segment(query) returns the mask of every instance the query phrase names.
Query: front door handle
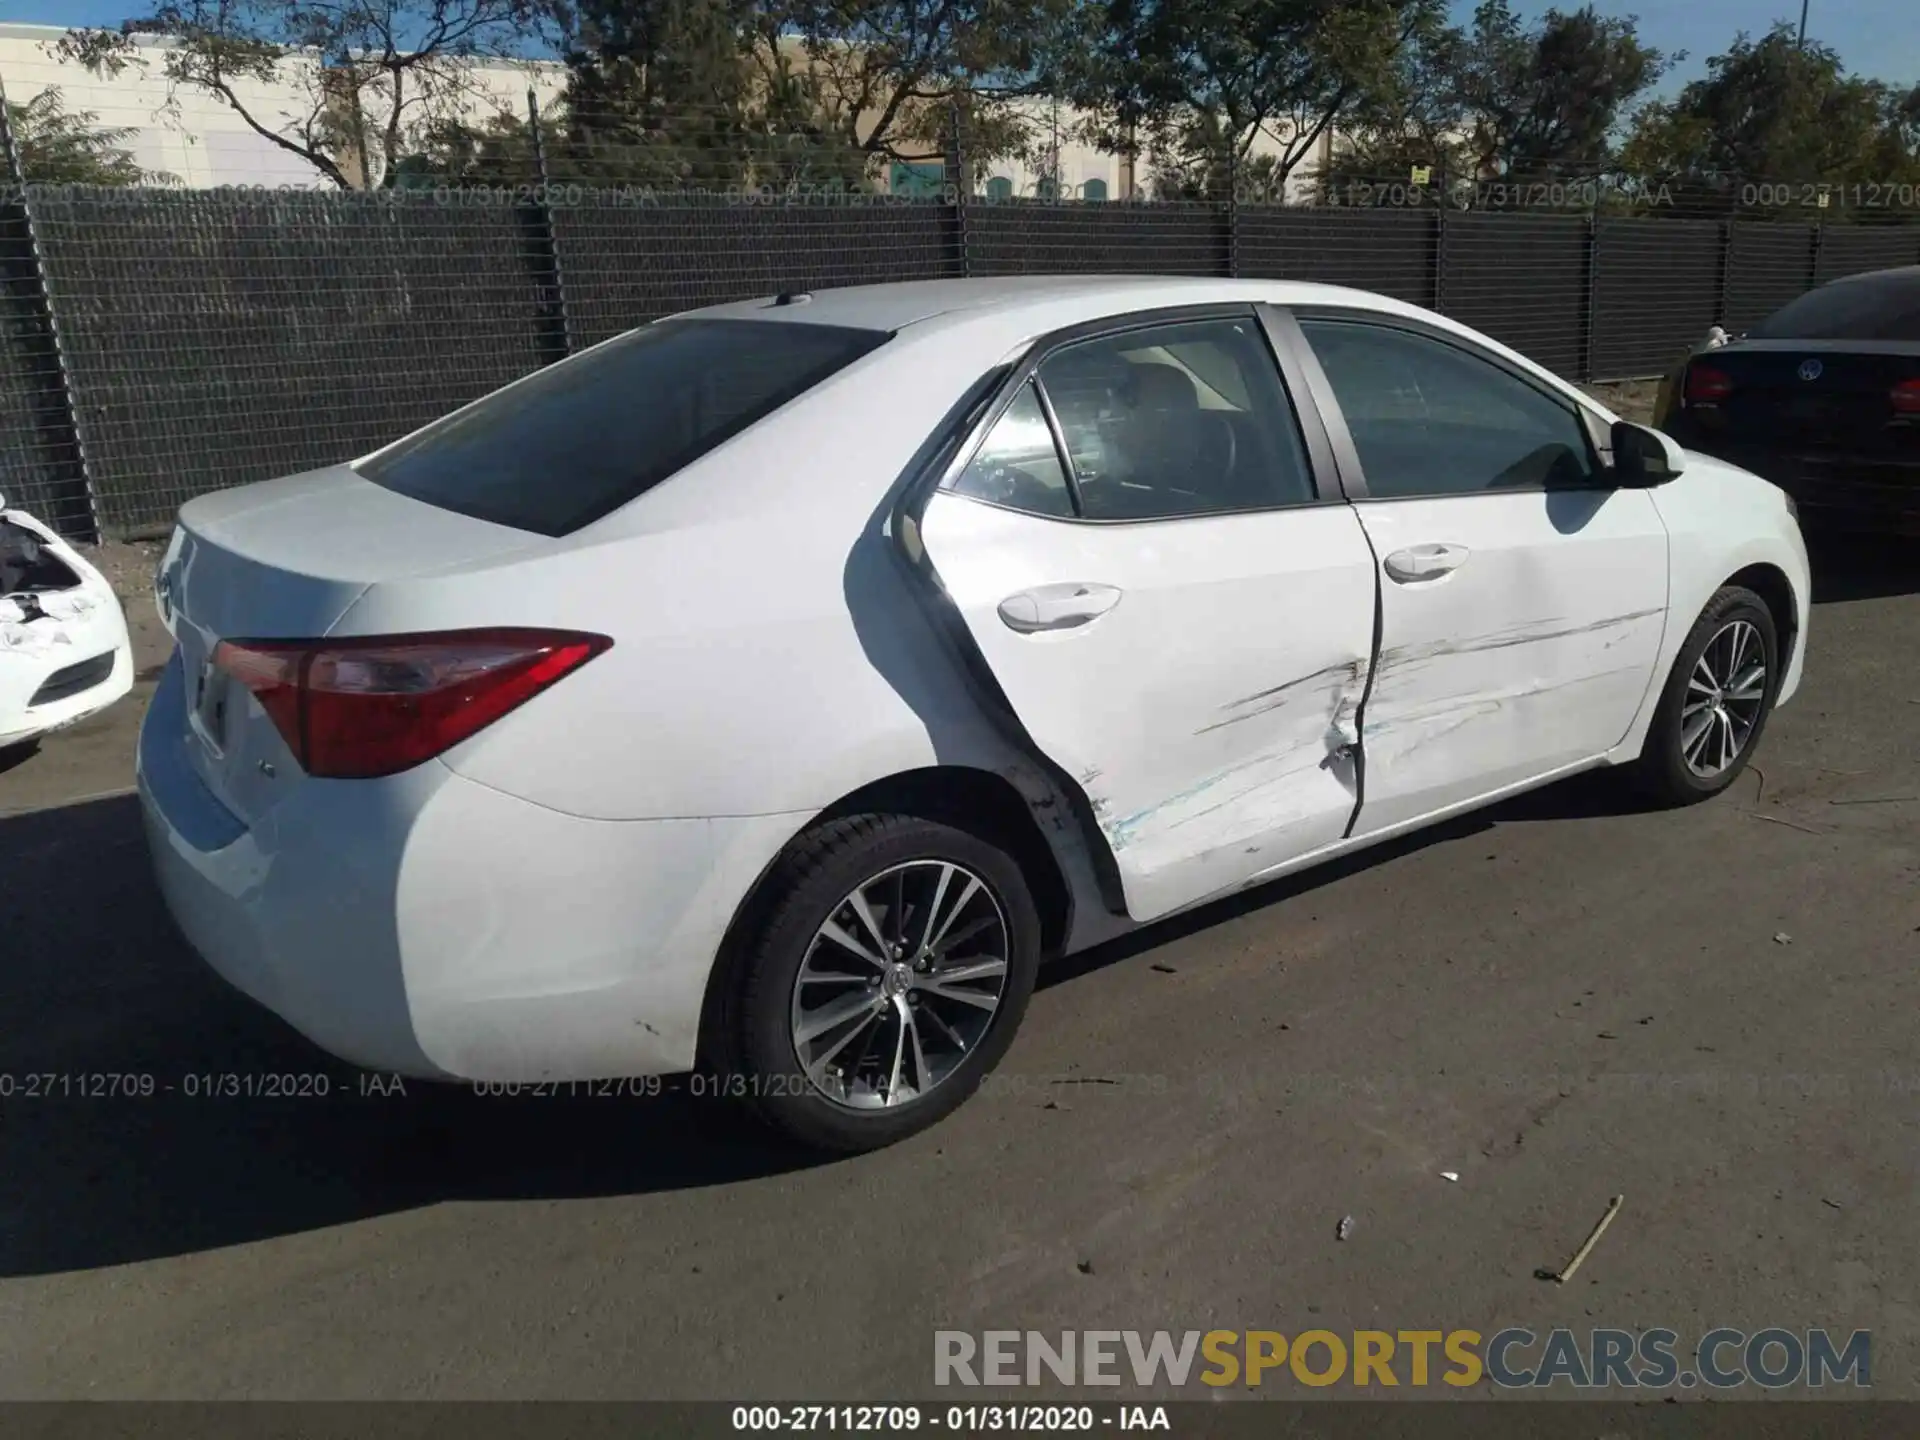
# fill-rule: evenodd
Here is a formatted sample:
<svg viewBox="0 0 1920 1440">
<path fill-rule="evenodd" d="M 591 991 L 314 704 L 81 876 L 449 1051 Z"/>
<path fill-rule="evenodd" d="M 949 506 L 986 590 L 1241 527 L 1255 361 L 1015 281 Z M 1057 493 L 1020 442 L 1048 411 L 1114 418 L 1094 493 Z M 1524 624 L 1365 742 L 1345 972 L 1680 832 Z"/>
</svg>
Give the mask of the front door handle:
<svg viewBox="0 0 1920 1440">
<path fill-rule="evenodd" d="M 1000 618 L 1010 628 L 1022 634 L 1069 629 L 1087 624 L 1113 608 L 1120 600 L 1122 592 L 1114 586 L 1087 582 L 1068 582 L 1037 587 L 1010 595 L 997 606 Z"/>
<path fill-rule="evenodd" d="M 1470 552 L 1465 546 L 1435 543 L 1419 545 L 1395 551 L 1386 557 L 1383 566 L 1390 577 L 1400 583 L 1415 583 L 1439 578 L 1454 571 L 1468 559 Z"/>
</svg>

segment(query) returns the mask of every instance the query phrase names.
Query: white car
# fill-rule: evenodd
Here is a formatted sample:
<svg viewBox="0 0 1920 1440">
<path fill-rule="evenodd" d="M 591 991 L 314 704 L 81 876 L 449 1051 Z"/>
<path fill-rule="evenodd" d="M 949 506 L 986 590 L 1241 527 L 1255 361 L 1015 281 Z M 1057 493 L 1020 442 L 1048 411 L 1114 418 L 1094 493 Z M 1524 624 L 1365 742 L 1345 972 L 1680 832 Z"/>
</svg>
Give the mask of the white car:
<svg viewBox="0 0 1920 1440">
<path fill-rule="evenodd" d="M 127 695 L 133 683 L 133 661 L 124 614 L 108 580 L 50 529 L 24 512 L 6 509 L 0 496 L 0 749 L 25 744 L 96 714 Z"/>
<path fill-rule="evenodd" d="M 1628 764 L 1655 797 L 1683 803 L 1724 789 L 1800 680 L 1810 598 L 1806 549 L 1782 491 L 1612 416 L 1551 373 L 1451 320 L 1381 296 L 1310 284 L 1097 277 L 884 285 L 723 305 L 651 324 L 534 374 L 354 463 L 195 499 L 180 512 L 158 596 L 178 643 L 141 735 L 139 781 L 161 886 L 185 934 L 219 973 L 342 1058 L 412 1076 L 534 1083 L 707 1070 L 792 1136 L 842 1150 L 886 1144 L 950 1112 L 1007 1051 L 1043 959 L 1589 767 Z"/>
</svg>

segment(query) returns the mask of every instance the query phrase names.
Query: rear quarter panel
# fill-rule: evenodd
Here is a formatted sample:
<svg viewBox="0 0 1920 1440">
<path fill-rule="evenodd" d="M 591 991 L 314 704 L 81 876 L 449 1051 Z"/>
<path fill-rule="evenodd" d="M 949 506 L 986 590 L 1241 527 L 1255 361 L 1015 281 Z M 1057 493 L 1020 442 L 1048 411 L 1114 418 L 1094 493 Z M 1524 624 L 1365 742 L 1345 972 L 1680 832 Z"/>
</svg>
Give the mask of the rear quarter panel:
<svg viewBox="0 0 1920 1440">
<path fill-rule="evenodd" d="M 936 763 L 1005 768 L 1007 751 L 934 631 L 885 527 L 892 495 L 909 460 L 955 401 L 999 356 L 893 341 L 801 400 L 719 448 L 614 516 L 534 555 L 447 574 L 375 584 L 333 629 L 339 635 L 500 624 L 578 628 L 614 637 L 609 651 L 443 758 L 465 777 L 563 812 L 598 819 L 650 819 L 814 812 L 877 777 Z"/>
</svg>

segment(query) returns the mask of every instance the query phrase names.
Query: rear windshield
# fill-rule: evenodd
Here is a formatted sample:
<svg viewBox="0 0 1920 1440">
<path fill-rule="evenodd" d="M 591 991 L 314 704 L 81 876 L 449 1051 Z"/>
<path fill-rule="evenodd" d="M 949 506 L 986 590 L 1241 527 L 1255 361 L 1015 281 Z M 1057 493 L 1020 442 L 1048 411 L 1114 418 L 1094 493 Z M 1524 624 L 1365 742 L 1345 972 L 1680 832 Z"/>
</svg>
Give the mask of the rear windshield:
<svg viewBox="0 0 1920 1440">
<path fill-rule="evenodd" d="M 564 535 L 614 510 L 886 341 L 886 332 L 794 323 L 745 320 L 659 321 L 538 373 L 431 426 L 358 467 L 364 477 L 392 490 L 459 513 L 551 536 Z"/>
<path fill-rule="evenodd" d="M 1787 340 L 1920 340 L 1920 271 L 1839 281 L 1810 291 L 1789 303 L 1749 332 L 1751 338 Z"/>
</svg>

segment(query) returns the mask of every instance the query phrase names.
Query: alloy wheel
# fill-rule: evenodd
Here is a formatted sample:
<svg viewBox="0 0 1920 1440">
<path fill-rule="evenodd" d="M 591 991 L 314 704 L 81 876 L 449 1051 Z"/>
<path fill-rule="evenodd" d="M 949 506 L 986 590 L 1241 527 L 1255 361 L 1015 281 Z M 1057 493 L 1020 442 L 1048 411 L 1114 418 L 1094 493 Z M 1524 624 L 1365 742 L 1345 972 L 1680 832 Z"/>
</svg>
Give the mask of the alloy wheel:
<svg viewBox="0 0 1920 1440">
<path fill-rule="evenodd" d="M 1767 686 L 1765 647 L 1756 625 L 1740 618 L 1725 624 L 1709 639 L 1690 673 L 1681 712 L 1680 740 L 1683 759 L 1694 776 L 1706 779 L 1722 774 L 1740 758 L 1762 718 Z"/>
<path fill-rule="evenodd" d="M 816 931 L 796 976 L 791 1003 L 791 1034 L 796 1058 L 812 1085 L 830 1100 L 852 1109 L 892 1108 L 919 1099 L 948 1079 L 978 1046 L 999 1010 L 1008 979 L 1009 929 L 1001 901 L 979 874 L 945 860 L 916 860 L 888 868 L 863 882 L 842 899 Z"/>
</svg>

